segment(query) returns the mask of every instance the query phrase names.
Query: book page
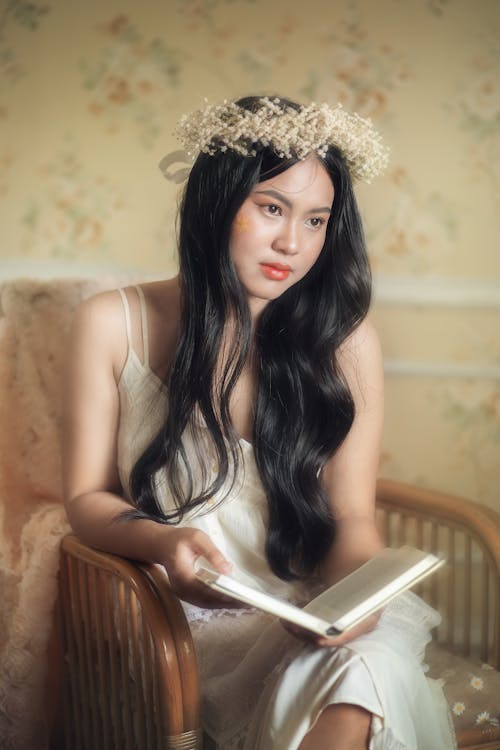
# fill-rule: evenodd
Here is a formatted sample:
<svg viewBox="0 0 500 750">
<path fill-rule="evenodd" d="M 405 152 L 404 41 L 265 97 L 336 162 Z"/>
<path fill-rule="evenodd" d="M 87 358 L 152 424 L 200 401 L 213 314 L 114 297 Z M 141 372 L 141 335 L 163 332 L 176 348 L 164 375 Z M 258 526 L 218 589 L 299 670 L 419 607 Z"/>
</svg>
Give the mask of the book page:
<svg viewBox="0 0 500 750">
<path fill-rule="evenodd" d="M 389 602 L 392 598 L 441 566 L 444 561 L 431 554 L 406 546 L 397 549 L 387 548 L 356 570 L 318 596 L 303 609 L 322 619 L 328 620 L 340 632 L 349 628 Z"/>
<path fill-rule="evenodd" d="M 302 609 L 292 604 L 240 582 L 233 577 L 221 574 L 214 570 L 204 561 L 199 563 L 196 574 L 199 579 L 212 588 L 237 600 L 288 621 L 319 635 L 331 635 L 343 632 L 358 623 L 388 603 L 392 598 L 441 566 L 445 561 L 427 552 L 406 546 L 399 549 L 387 548 L 363 565 L 319 595 Z"/>
</svg>

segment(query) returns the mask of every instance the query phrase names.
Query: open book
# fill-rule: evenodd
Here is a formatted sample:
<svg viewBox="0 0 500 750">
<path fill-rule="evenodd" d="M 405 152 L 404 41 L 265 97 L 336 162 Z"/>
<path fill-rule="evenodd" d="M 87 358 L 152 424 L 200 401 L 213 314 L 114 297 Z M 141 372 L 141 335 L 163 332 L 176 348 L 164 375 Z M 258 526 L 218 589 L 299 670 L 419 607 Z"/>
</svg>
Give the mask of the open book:
<svg viewBox="0 0 500 750">
<path fill-rule="evenodd" d="M 315 598 L 302 609 L 288 602 L 239 582 L 235 577 L 221 574 L 204 564 L 199 565 L 196 574 L 198 579 L 217 591 L 244 603 L 262 610 L 319 635 L 326 636 L 335 636 L 351 628 L 384 606 L 393 598 L 439 568 L 446 561 L 434 555 L 406 545 L 398 549 L 387 548 Z"/>
</svg>

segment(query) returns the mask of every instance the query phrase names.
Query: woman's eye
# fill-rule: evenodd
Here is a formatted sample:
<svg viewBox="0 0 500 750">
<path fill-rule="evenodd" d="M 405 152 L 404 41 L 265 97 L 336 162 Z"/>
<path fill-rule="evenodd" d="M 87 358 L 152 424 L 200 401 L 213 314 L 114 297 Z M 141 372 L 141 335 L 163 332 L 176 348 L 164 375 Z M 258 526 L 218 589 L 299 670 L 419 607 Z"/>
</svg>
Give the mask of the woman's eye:
<svg viewBox="0 0 500 750">
<path fill-rule="evenodd" d="M 269 204 L 265 206 L 265 210 L 271 215 L 273 216 L 277 216 L 281 214 L 281 208 L 277 205 L 273 204 Z"/>
<path fill-rule="evenodd" d="M 311 217 L 308 221 L 310 226 L 314 229 L 318 229 L 322 227 L 326 222 L 324 218 L 318 217 Z"/>
</svg>

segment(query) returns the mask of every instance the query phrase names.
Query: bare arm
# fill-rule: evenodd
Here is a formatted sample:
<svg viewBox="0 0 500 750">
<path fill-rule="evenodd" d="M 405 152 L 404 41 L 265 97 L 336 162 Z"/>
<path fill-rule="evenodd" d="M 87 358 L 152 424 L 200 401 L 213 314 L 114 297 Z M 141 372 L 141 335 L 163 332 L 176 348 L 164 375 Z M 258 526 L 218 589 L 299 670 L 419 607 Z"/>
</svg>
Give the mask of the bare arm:
<svg viewBox="0 0 500 750">
<path fill-rule="evenodd" d="M 339 449 L 325 466 L 322 473 L 322 481 L 330 501 L 331 510 L 336 526 L 335 539 L 323 564 L 321 572 L 323 579 L 329 584 L 336 582 L 371 558 L 383 547 L 375 523 L 375 494 L 383 420 L 383 369 L 382 358 L 377 333 L 369 322 L 365 320 L 343 346 L 340 354 L 339 361 L 351 391 L 355 405 L 355 418 L 348 435 Z M 373 616 L 337 638 L 311 637 L 296 628 L 288 628 L 298 636 L 322 646 L 338 646 L 371 629 L 377 621 L 377 616 Z"/>
<path fill-rule="evenodd" d="M 207 535 L 196 529 L 171 527 L 146 519 L 119 520 L 120 513 L 130 510 L 130 504 L 123 498 L 117 468 L 117 438 L 119 414 L 119 397 L 117 383 L 126 355 L 127 347 L 121 302 L 116 292 L 101 294 L 85 302 L 77 309 L 69 337 L 65 384 L 63 431 L 63 488 L 68 518 L 75 532 L 88 544 L 103 550 L 131 558 L 165 565 L 174 590 L 183 598 L 203 606 L 216 606 L 224 602 L 195 580 L 193 567 L 196 557 L 203 554 L 220 572 L 228 572 L 229 564 Z"/>
<path fill-rule="evenodd" d="M 369 321 L 365 320 L 344 345 L 340 354 L 340 364 L 350 387 L 355 406 L 355 419 L 344 442 L 323 470 L 323 483 L 330 499 L 332 513 L 336 524 L 336 535 L 332 546 L 323 566 L 323 576 L 329 584 L 340 579 L 375 555 L 383 546 L 376 527 L 375 518 L 375 495 L 383 422 L 383 362 L 377 333 Z M 319 639 L 319 645 L 340 645 L 373 628 L 379 617 L 375 615 L 336 639 Z"/>
<path fill-rule="evenodd" d="M 383 392 L 383 362 L 377 333 L 369 321 L 364 321 L 344 345 L 340 355 L 340 363 L 353 397 L 355 406 L 355 418 L 349 433 L 340 448 L 324 468 L 322 475 L 324 486 L 330 499 L 331 509 L 336 525 L 336 538 L 323 567 L 324 578 L 331 583 L 343 577 L 375 554 L 382 546 L 375 524 L 375 503 L 376 483 L 382 434 L 384 401 Z"/>
</svg>

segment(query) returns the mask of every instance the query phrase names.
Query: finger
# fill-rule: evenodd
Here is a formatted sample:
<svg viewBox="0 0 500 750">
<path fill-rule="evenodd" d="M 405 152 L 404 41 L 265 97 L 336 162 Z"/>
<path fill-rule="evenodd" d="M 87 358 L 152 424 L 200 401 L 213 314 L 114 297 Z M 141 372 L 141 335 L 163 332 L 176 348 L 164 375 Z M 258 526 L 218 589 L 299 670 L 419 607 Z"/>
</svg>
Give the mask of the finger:
<svg viewBox="0 0 500 750">
<path fill-rule="evenodd" d="M 342 645 L 342 642 L 337 638 L 328 638 L 320 636 L 316 642 L 319 647 L 328 648 L 338 647 Z"/>
<path fill-rule="evenodd" d="M 171 586 L 174 593 L 181 599 L 202 608 L 209 609 L 216 609 L 225 608 L 229 609 L 238 608 L 242 606 L 240 602 L 238 602 L 210 589 L 200 582 L 194 581 L 188 585 L 184 584 Z"/>
<path fill-rule="evenodd" d="M 207 585 L 201 582 L 197 581 L 195 585 L 198 593 L 199 591 L 199 596 L 206 600 L 210 605 L 212 607 L 240 608 L 244 605 L 240 602 L 220 592 L 207 587 Z"/>
<path fill-rule="evenodd" d="M 204 534 L 199 539 L 196 544 L 198 555 L 204 557 L 212 568 L 223 574 L 229 574 L 232 570 L 233 566 L 222 553 L 211 541 L 209 537 Z"/>
<path fill-rule="evenodd" d="M 380 617 L 380 612 L 377 612 L 364 620 L 357 625 L 345 631 L 339 635 L 333 638 L 323 638 L 318 645 L 325 646 L 341 646 L 351 641 L 357 637 L 369 632 L 375 627 Z"/>
</svg>

